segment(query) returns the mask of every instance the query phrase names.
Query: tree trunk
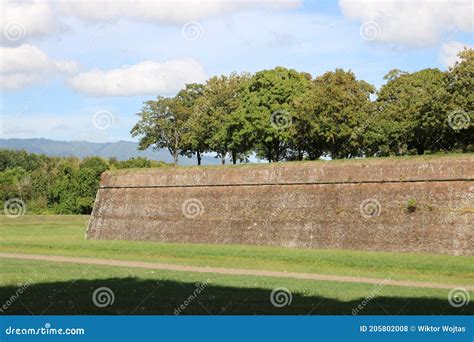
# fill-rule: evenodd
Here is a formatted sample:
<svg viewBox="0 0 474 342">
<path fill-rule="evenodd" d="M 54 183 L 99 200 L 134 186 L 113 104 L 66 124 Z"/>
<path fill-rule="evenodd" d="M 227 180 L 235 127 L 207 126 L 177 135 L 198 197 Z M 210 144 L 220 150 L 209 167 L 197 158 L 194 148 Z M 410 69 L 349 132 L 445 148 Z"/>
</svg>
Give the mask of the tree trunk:
<svg viewBox="0 0 474 342">
<path fill-rule="evenodd" d="M 178 166 L 178 155 L 179 157 L 178 151 L 173 151 L 173 157 L 175 166 Z"/>
<path fill-rule="evenodd" d="M 202 160 L 201 155 L 201 154 L 198 150 L 197 152 L 197 158 L 198 166 L 202 165 L 201 164 L 201 158 Z"/>
<path fill-rule="evenodd" d="M 173 157 L 175 166 L 178 166 L 178 162 L 179 150 L 179 138 L 177 134 L 175 132 L 175 140 L 173 153 Z"/>
<path fill-rule="evenodd" d="M 422 146 L 418 146 L 417 149 L 417 154 L 419 155 L 423 155 L 425 150 L 426 149 Z"/>
<path fill-rule="evenodd" d="M 237 155 L 235 151 L 232 151 L 232 161 L 234 165 L 237 163 Z"/>
<path fill-rule="evenodd" d="M 225 158 L 226 154 L 221 154 L 221 165 L 225 165 Z"/>
</svg>

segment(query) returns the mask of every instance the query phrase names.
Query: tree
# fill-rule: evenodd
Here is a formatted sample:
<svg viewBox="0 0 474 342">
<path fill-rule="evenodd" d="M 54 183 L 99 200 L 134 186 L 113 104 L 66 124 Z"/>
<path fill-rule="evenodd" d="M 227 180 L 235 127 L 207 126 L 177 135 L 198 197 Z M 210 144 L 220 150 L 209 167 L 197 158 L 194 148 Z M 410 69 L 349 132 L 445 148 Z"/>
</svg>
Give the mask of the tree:
<svg viewBox="0 0 474 342">
<path fill-rule="evenodd" d="M 451 130 L 448 130 L 448 138 L 453 148 L 459 148 L 463 151 L 474 151 L 474 50 L 466 48 L 458 54 L 460 60 L 449 70 L 447 80 L 447 90 L 450 97 L 448 107 L 448 114 L 447 119 L 450 126 Z"/>
<path fill-rule="evenodd" d="M 243 121 L 239 116 L 240 95 L 245 83 L 249 78 L 248 74 L 241 74 L 233 73 L 229 76 L 225 76 L 213 77 L 206 82 L 201 95 L 197 100 L 195 104 L 195 110 L 190 121 L 190 131 L 191 140 L 202 149 L 216 152 L 221 159 L 223 165 L 229 152 L 235 165 L 237 158 L 245 156 L 249 146 L 244 134 Z"/>
<path fill-rule="evenodd" d="M 137 114 L 140 118 L 139 122 L 132 128 L 131 133 L 133 137 L 140 136 L 139 149 L 144 150 L 151 146 L 154 149 L 166 148 L 173 157 L 175 165 L 177 165 L 179 155 L 188 153 L 189 144 L 183 139 L 188 128 L 188 120 L 191 115 L 193 98 L 190 94 L 194 94 L 197 91 L 198 85 L 187 85 L 185 89 L 181 91 L 174 98 L 168 98 L 160 96 L 154 101 L 147 101 L 139 114 Z"/>
<path fill-rule="evenodd" d="M 35 170 L 42 165 L 47 157 L 43 155 L 36 155 L 30 154 L 24 150 L 16 151 L 12 150 L 0 149 L 0 172 L 5 170 L 9 168 L 20 167 L 27 171 Z"/>
<path fill-rule="evenodd" d="M 303 146 L 310 159 L 317 159 L 325 152 L 333 158 L 347 158 L 363 155 L 364 131 L 369 122 L 369 117 L 371 110 L 371 103 L 370 96 L 375 92 L 375 88 L 365 81 L 357 80 L 354 72 L 337 69 L 333 72 L 328 72 L 314 79 L 312 87 L 303 107 L 305 113 L 302 119 L 305 125 L 300 135 L 306 135 Z"/>
<path fill-rule="evenodd" d="M 289 155 L 287 155 L 287 159 L 292 160 L 302 160 L 306 158 L 310 160 L 315 160 L 320 158 L 324 154 L 326 145 L 322 132 L 321 123 L 319 119 L 319 114 L 314 109 L 314 103 L 309 100 L 311 96 L 309 94 L 296 101 L 297 112 L 296 110 L 296 120 L 290 128 L 291 130 Z"/>
<path fill-rule="evenodd" d="M 182 147 L 181 154 L 189 157 L 194 154 L 196 154 L 198 165 L 201 165 L 202 154 L 207 150 L 205 144 L 202 144 L 200 139 L 192 134 L 192 119 L 196 113 L 196 101 L 202 96 L 204 85 L 200 84 L 188 84 L 185 88 L 178 93 L 178 97 L 181 103 L 181 109 L 183 112 L 183 116 L 187 116 L 184 129 L 183 128 Z"/>
<path fill-rule="evenodd" d="M 376 118 L 372 123 L 367 137 L 369 154 L 381 155 L 394 154 L 398 155 L 411 153 L 424 154 L 426 150 L 434 151 L 449 147 L 444 147 L 443 136 L 447 128 L 446 121 L 445 105 L 447 101 L 446 82 L 446 73 L 436 69 L 425 69 L 414 73 L 408 73 L 395 70 L 391 72 L 385 78 L 389 81 L 379 89 L 375 110 Z"/>
<path fill-rule="evenodd" d="M 54 213 L 65 214 L 87 214 L 91 212 L 99 185 L 101 173 L 111 168 L 144 167 L 158 167 L 168 165 L 163 162 L 153 161 L 140 157 L 122 161 L 112 158 L 108 162 L 99 157 L 89 157 L 82 160 L 72 157 L 51 157 L 29 153 L 24 151 L 0 150 L 0 160 L 3 168 L 0 172 L 0 204 L 8 199 L 19 198 L 25 202 L 29 213 L 48 214 Z"/>
<path fill-rule="evenodd" d="M 1 172 L 0 173 L 0 199 L 4 201 L 13 198 L 20 197 L 24 197 L 24 191 L 21 185 L 23 180 L 28 177 L 27 171 L 20 167 L 16 166 L 15 167 L 7 169 Z"/>
<path fill-rule="evenodd" d="M 87 168 L 93 170 L 94 173 L 96 178 L 100 178 L 100 175 L 105 171 L 109 169 L 109 165 L 107 161 L 99 157 L 88 157 L 84 159 L 83 159 L 79 165 L 81 170 Z"/>
<path fill-rule="evenodd" d="M 297 114 L 296 102 L 300 97 L 308 92 L 311 85 L 311 75 L 280 67 L 274 69 L 261 71 L 253 76 L 244 90 L 242 95 L 241 116 L 245 122 L 244 127 L 253 131 L 252 139 L 257 156 L 265 158 L 270 162 L 284 160 L 290 153 L 293 124 Z"/>
</svg>

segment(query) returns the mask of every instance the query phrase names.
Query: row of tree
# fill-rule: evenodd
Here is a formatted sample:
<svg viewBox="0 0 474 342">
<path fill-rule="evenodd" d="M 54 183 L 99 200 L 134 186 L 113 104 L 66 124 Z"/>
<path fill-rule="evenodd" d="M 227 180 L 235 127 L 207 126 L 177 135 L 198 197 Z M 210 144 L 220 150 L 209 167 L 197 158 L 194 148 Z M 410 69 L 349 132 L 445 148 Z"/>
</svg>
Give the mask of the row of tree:
<svg viewBox="0 0 474 342">
<path fill-rule="evenodd" d="M 280 67 L 251 74 L 246 73 L 212 77 L 204 84 L 189 84 L 174 97 L 162 97 L 146 102 L 138 115 L 139 120 L 130 133 L 139 138 L 140 148 L 167 148 L 177 164 L 179 155 L 196 155 L 200 165 L 202 153 L 215 153 L 224 163 L 227 156 L 234 162 L 247 160 L 251 154 L 271 162 L 285 160 L 314 160 L 324 156 L 339 158 L 433 153 L 440 151 L 472 151 L 474 147 L 474 51 L 466 49 L 459 54 L 460 60 L 446 72 L 435 69 L 426 69 L 411 73 L 395 70 L 390 71 L 385 77 L 386 83 L 377 91 L 373 85 L 358 79 L 352 72 L 339 69 L 314 78 L 310 74 Z"/>
<path fill-rule="evenodd" d="M 151 161 L 145 158 L 134 158 L 124 161 L 119 161 L 114 158 L 107 160 L 97 157 L 92 157 L 81 160 L 74 157 L 63 158 L 59 157 L 50 157 L 43 155 L 31 154 L 24 151 L 0 150 L 0 204 L 3 209 L 4 202 L 11 199 L 19 199 L 26 204 L 28 213 L 49 214 L 87 214 L 91 212 L 99 185 L 101 173 L 107 170 L 137 167 L 158 167 L 166 163 Z"/>
</svg>

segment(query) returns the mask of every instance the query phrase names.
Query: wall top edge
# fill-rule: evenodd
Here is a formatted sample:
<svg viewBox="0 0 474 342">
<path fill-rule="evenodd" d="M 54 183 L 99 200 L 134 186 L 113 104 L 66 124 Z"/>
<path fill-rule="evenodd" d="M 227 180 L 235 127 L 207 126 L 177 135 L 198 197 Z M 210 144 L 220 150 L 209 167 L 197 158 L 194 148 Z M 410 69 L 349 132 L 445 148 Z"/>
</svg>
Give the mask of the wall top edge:
<svg viewBox="0 0 474 342">
<path fill-rule="evenodd" d="M 215 167 L 169 167 L 137 170 L 133 169 L 107 172 L 102 175 L 100 187 L 104 188 L 137 187 L 210 186 L 225 186 L 305 184 L 371 183 L 396 182 L 445 181 L 472 181 L 474 177 L 474 155 L 463 155 L 458 157 L 404 158 L 382 158 L 366 160 L 301 162 Z"/>
</svg>

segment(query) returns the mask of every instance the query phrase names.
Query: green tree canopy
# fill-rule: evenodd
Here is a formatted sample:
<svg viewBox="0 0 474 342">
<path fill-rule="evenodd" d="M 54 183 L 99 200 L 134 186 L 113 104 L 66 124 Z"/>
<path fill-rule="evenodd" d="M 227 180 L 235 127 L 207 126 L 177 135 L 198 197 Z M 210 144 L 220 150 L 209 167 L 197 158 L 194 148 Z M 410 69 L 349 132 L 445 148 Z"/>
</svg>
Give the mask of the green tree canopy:
<svg viewBox="0 0 474 342">
<path fill-rule="evenodd" d="M 459 54 L 459 61 L 446 72 L 435 69 L 425 69 L 411 73 L 395 69 L 389 71 L 385 77 L 386 82 L 377 92 L 373 85 L 357 78 L 353 72 L 340 69 L 325 73 L 313 79 L 310 74 L 282 67 L 260 71 L 252 75 L 246 73 L 212 77 L 203 85 L 188 85 L 173 98 L 158 97 L 157 101 L 148 101 L 142 110 L 139 121 L 132 130 L 132 135 L 140 137 L 140 147 L 168 148 L 177 163 L 177 156 L 196 154 L 200 165 L 202 153 L 216 153 L 223 163 L 229 154 L 234 162 L 247 160 L 251 154 L 269 161 L 316 159 L 325 156 L 336 158 L 434 153 L 441 151 L 472 151 L 474 147 L 473 107 L 474 103 L 474 53 L 472 49 L 466 49 Z"/>
<path fill-rule="evenodd" d="M 297 118 L 297 102 L 310 91 L 311 83 L 311 76 L 307 73 L 303 73 L 277 66 L 275 69 L 260 71 L 253 76 L 244 90 L 241 99 L 241 118 L 247 122 L 243 126 L 253 131 L 252 140 L 254 147 L 257 156 L 265 158 L 270 162 L 283 160 L 290 155 L 292 144 L 292 135 L 295 130 L 292 126 Z"/>
<path fill-rule="evenodd" d="M 194 99 L 200 91 L 200 85 L 189 84 L 174 97 L 170 98 L 160 96 L 155 100 L 146 102 L 140 113 L 137 114 L 140 118 L 138 123 L 132 128 L 131 133 L 133 137 L 139 136 L 139 148 L 143 150 L 151 147 L 155 149 L 166 148 L 173 157 L 176 166 L 178 163 L 178 158 L 180 154 L 186 154 L 190 148 L 189 141 L 184 140 L 185 134 L 188 129 L 188 122 L 193 110 Z"/>
<path fill-rule="evenodd" d="M 216 152 L 217 156 L 221 158 L 223 164 L 229 152 L 235 164 L 237 158 L 245 158 L 247 151 L 251 148 L 248 144 L 248 137 L 246 134 L 246 128 L 238 110 L 240 106 L 241 93 L 245 85 L 249 78 L 249 74 L 241 74 L 233 73 L 229 76 L 212 77 L 206 82 L 201 95 L 194 104 L 194 110 L 189 122 L 189 128 L 187 136 L 194 146 L 199 147 L 194 149 L 198 152 L 198 164 L 200 164 L 200 157 L 199 152 L 210 151 Z"/>
<path fill-rule="evenodd" d="M 426 150 L 435 151 L 444 149 L 443 135 L 447 128 L 445 103 L 449 100 L 446 90 L 446 73 L 436 69 L 425 69 L 417 72 L 411 73 L 392 71 L 386 76 L 388 82 L 382 86 L 377 95 L 375 114 L 376 118 L 372 122 L 367 138 L 370 146 L 368 153 L 372 155 L 402 154 L 413 153 L 423 154 Z"/>
<path fill-rule="evenodd" d="M 453 130 L 450 130 L 447 138 L 454 149 L 459 149 L 463 151 L 474 151 L 474 49 L 465 49 L 459 53 L 459 59 L 449 71 L 447 85 L 447 90 L 450 96 L 448 118 L 448 123 Z"/>
<path fill-rule="evenodd" d="M 369 122 L 372 107 L 370 97 L 375 91 L 375 87 L 362 80 L 357 80 L 354 72 L 337 69 L 333 72 L 328 72 L 314 79 L 311 91 L 304 102 L 302 115 L 307 123 L 307 131 L 311 132 L 305 148 L 311 159 L 316 159 L 323 153 L 327 153 L 333 158 L 345 158 L 363 155 L 364 131 Z"/>
</svg>

